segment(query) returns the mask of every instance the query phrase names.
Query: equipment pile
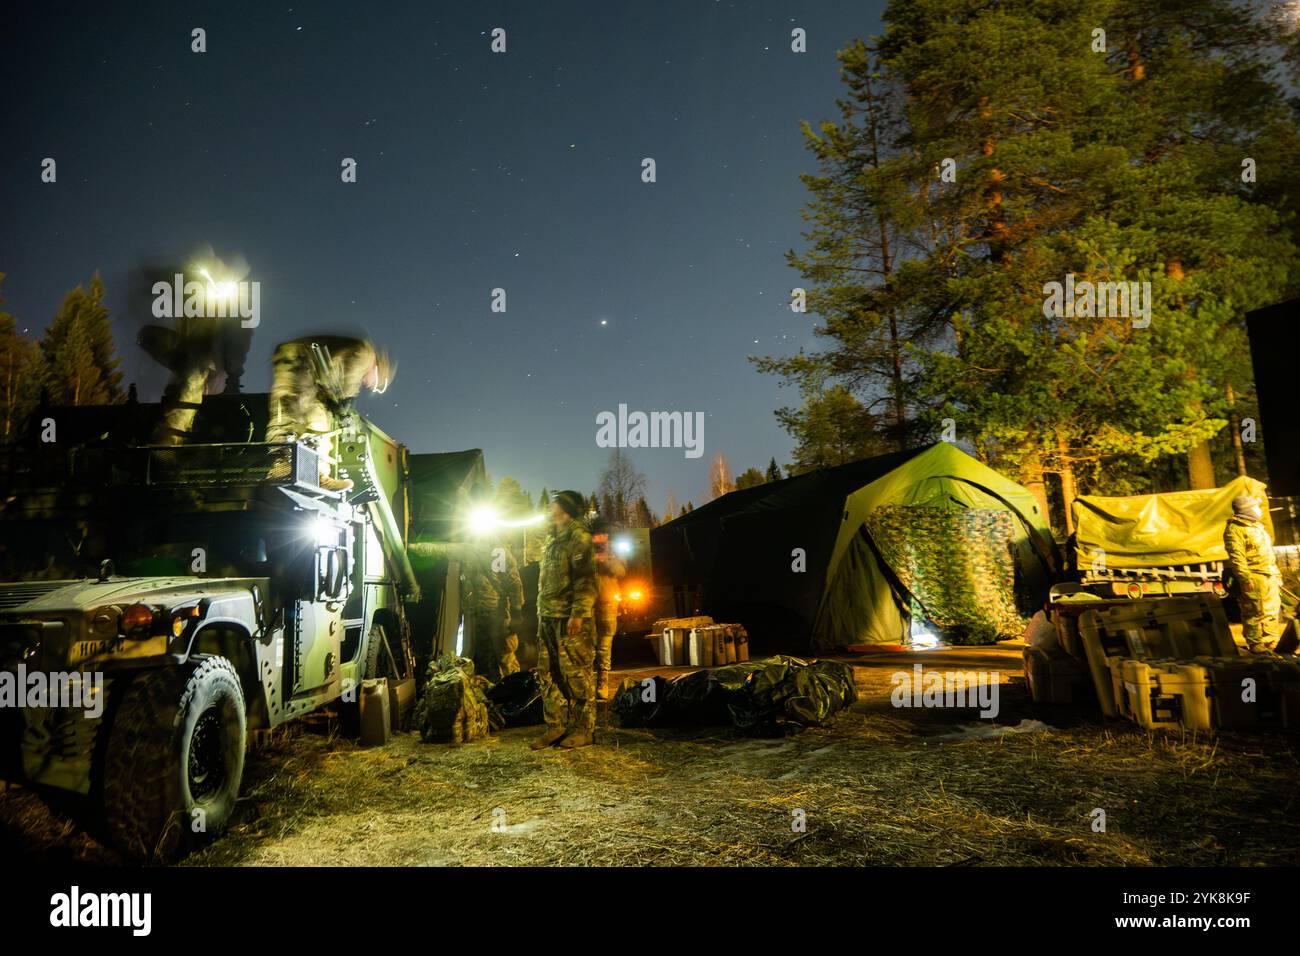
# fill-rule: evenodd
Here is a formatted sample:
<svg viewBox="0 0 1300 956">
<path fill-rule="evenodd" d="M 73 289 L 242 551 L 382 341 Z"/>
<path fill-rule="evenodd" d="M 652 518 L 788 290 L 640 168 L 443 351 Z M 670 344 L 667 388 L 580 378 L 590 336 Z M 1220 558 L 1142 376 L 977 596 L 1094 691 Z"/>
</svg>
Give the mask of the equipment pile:
<svg viewBox="0 0 1300 956">
<path fill-rule="evenodd" d="M 669 681 L 659 676 L 625 680 L 614 697 L 612 708 L 624 726 L 711 725 L 730 723 L 741 731 L 757 735 L 781 735 L 800 732 L 804 727 L 826 725 L 834 714 L 852 704 L 857 697 L 851 667 L 840 662 L 824 660 L 809 662 L 784 655 L 696 671 Z"/>
</svg>

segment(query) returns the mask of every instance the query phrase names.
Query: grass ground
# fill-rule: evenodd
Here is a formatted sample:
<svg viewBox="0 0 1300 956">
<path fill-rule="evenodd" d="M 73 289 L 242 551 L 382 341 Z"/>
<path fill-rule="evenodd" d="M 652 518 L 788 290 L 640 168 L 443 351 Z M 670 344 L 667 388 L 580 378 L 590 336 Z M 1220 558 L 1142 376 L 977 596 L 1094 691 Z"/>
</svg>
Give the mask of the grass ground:
<svg viewBox="0 0 1300 956">
<path fill-rule="evenodd" d="M 337 724 L 323 714 L 274 734 L 250 753 L 240 805 L 226 835 L 185 861 L 186 865 L 1167 865 L 1272 865 L 1300 863 L 1300 830 L 1296 824 L 1300 739 L 1279 735 L 1223 734 L 1213 739 L 1158 733 L 1065 708 L 1049 712 L 1031 707 L 1020 670 L 1018 645 L 914 653 L 885 653 L 854 659 L 860 701 L 829 726 L 782 739 L 753 739 L 719 728 L 656 730 L 603 727 L 598 746 L 576 751 L 530 751 L 534 728 L 517 728 L 459 748 L 423 744 L 416 734 L 402 734 L 385 747 L 367 749 L 337 735 Z M 51 805 L 27 789 L 11 787 L 0 793 L 0 849 L 51 859 L 112 863 L 119 858 L 87 832 L 76 806 Z M 891 675 L 919 659 L 930 667 L 1000 672 L 1000 712 L 996 720 L 982 720 L 973 712 L 900 709 L 890 705 Z M 1105 812 L 1105 832 L 1093 830 L 1096 810 Z"/>
</svg>

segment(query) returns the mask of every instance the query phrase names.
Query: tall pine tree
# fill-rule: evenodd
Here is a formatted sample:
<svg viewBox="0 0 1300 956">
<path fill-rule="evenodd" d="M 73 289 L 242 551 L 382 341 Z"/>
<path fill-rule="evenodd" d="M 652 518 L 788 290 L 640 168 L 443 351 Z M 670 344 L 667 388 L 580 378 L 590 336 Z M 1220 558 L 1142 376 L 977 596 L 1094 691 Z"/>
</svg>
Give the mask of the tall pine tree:
<svg viewBox="0 0 1300 956">
<path fill-rule="evenodd" d="M 43 361 L 42 383 L 51 402 L 57 405 L 107 404 L 118 401 L 122 398 L 120 360 L 116 355 L 108 311 L 103 301 L 105 288 L 97 272 L 92 279 L 88 291 L 79 285 L 68 293 L 41 341 L 40 348 Z"/>
</svg>

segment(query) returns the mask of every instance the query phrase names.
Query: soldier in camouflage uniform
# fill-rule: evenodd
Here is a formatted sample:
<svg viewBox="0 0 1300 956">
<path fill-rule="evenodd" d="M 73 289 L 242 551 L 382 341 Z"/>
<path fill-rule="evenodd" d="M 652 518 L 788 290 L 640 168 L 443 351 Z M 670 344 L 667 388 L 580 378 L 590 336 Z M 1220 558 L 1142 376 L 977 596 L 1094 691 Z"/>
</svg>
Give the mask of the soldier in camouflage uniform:
<svg viewBox="0 0 1300 956">
<path fill-rule="evenodd" d="M 272 356 L 273 372 L 266 442 L 306 441 L 316 446 L 322 462 L 320 482 L 322 489 L 342 491 L 352 488 L 352 480 L 333 478 L 328 471 L 332 447 L 331 434 L 336 428 L 334 414 L 344 409 L 330 407 L 330 400 L 320 381 L 312 357 L 312 345 L 319 345 L 325 350 L 340 387 L 341 397 L 345 405 L 357 396 L 363 387 L 382 395 L 392 377 L 388 358 L 364 340 L 335 336 L 310 336 L 279 344 Z"/>
<path fill-rule="evenodd" d="M 572 749 L 592 744 L 596 718 L 593 659 L 595 651 L 593 608 L 597 591 L 594 553 L 590 535 L 581 523 L 582 499 L 576 491 L 562 491 L 552 497 L 553 530 L 543 548 L 538 591 L 539 643 L 538 672 L 547 731 L 532 743 L 532 749 L 542 749 L 561 741 L 561 746 Z"/>
<path fill-rule="evenodd" d="M 476 672 L 494 683 L 507 673 L 503 668 L 507 651 L 506 640 L 512 615 L 517 613 L 523 604 L 523 586 L 516 559 L 508 546 L 499 543 L 491 547 L 475 547 L 466 571 L 469 586 L 468 609 L 472 617 L 474 658 Z M 513 669 L 519 669 L 516 661 Z"/>
<path fill-rule="evenodd" d="M 213 372 L 219 368 L 226 374 L 225 394 L 238 393 L 253 329 L 243 327 L 237 318 L 197 316 L 179 316 L 176 329 L 151 324 L 141 329 L 136 341 L 147 353 L 172 373 L 162 397 L 162 414 L 151 438 L 153 444 L 178 445 L 189 435 Z"/>
<path fill-rule="evenodd" d="M 1243 636 L 1250 651 L 1259 653 L 1271 650 L 1281 632 L 1281 575 L 1275 559 L 1271 538 L 1262 522 L 1263 512 L 1260 500 L 1250 496 L 1239 496 L 1233 499 L 1234 514 L 1227 523 L 1224 534 L 1224 542 L 1229 565 L 1238 587 L 1238 602 L 1243 624 Z"/>
<path fill-rule="evenodd" d="M 612 549 L 607 524 L 603 522 L 594 529 L 592 534 L 597 566 L 597 597 L 595 607 L 596 646 L 595 665 L 596 696 L 598 700 L 607 700 L 609 695 L 609 674 L 612 663 L 612 642 L 616 631 L 619 606 L 619 582 L 627 573 L 625 564 Z"/>
</svg>

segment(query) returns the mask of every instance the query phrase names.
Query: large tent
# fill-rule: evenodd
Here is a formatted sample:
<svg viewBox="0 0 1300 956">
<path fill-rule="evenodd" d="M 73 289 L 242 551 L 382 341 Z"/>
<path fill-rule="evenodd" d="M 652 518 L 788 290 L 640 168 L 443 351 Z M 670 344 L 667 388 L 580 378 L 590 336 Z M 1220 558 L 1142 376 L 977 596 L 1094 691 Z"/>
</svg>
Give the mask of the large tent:
<svg viewBox="0 0 1300 956">
<path fill-rule="evenodd" d="M 792 644 L 801 643 L 822 649 L 867 643 L 894 644 L 908 642 L 912 596 L 901 582 L 900 568 L 890 567 L 873 538 L 869 523 L 874 514 L 885 508 L 970 509 L 1008 513 L 1017 590 L 1030 602 L 1043 598 L 1060 559 L 1039 504 L 1028 490 L 987 467 L 948 442 L 863 460 L 729 493 L 651 532 L 655 583 L 675 589 L 681 613 L 692 603 L 716 619 L 742 622 L 753 632 Z"/>
</svg>

